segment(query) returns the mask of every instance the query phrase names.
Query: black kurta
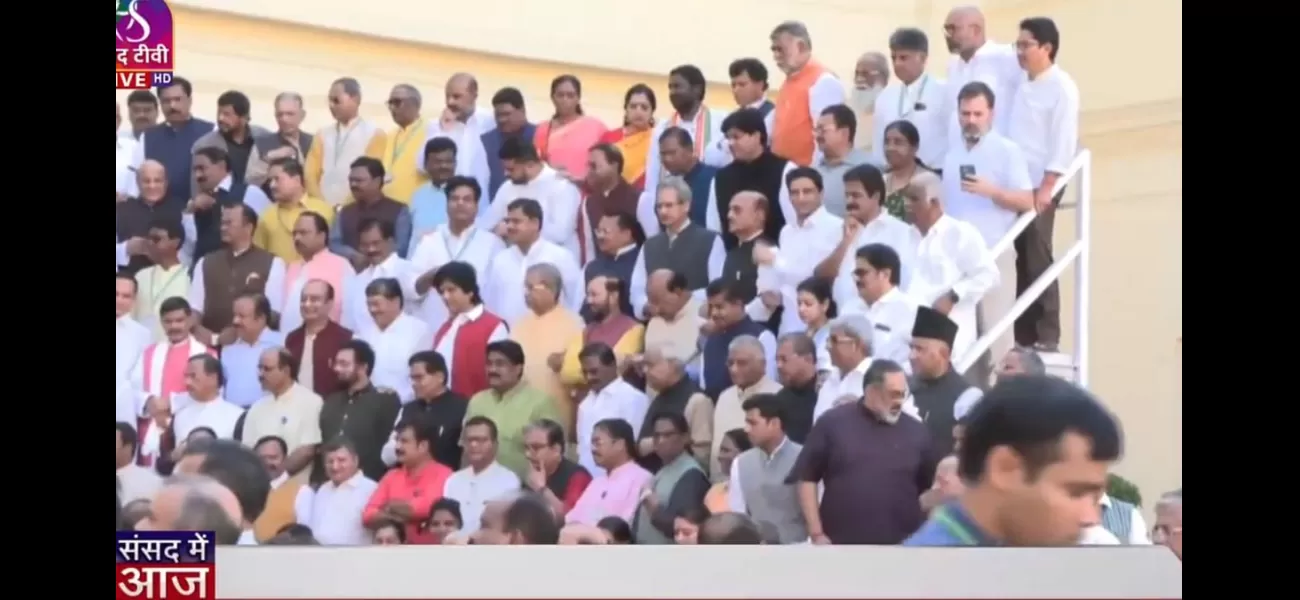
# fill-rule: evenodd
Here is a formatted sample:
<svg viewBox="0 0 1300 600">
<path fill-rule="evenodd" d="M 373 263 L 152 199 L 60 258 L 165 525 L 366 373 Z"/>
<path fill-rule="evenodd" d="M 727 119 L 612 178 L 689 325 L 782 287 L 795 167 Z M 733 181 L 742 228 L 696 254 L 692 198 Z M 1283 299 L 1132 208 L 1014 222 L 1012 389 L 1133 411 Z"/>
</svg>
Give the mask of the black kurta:
<svg viewBox="0 0 1300 600">
<path fill-rule="evenodd" d="M 399 422 L 413 416 L 437 435 L 431 451 L 435 460 L 455 471 L 461 469 L 462 451 L 460 443 L 462 428 L 468 404 L 468 400 L 452 392 L 447 392 L 431 400 L 416 399 L 402 407 Z"/>
<path fill-rule="evenodd" d="M 955 424 L 954 407 L 959 397 L 965 393 L 975 389 L 961 376 L 950 368 L 944 375 L 933 380 L 914 377 L 910 385 L 916 407 L 929 432 L 936 452 L 941 456 L 945 456 L 953 451 L 954 441 L 952 432 Z"/>
<path fill-rule="evenodd" d="M 815 377 L 805 385 L 801 385 L 792 383 L 782 388 L 776 395 L 782 402 L 784 407 L 784 430 L 787 437 L 801 445 L 805 444 L 813 423 L 813 414 L 818 395 Z"/>
<path fill-rule="evenodd" d="M 920 494 L 931 486 L 938 458 L 926 427 L 915 419 L 905 416 L 893 425 L 885 424 L 858 402 L 838 406 L 828 411 L 814 424 L 790 478 L 794 481 L 824 483 L 824 493 L 819 510 L 824 533 L 835 544 L 861 544 L 894 545 L 900 543 L 918 529 L 924 519 L 919 500 Z"/>
<path fill-rule="evenodd" d="M 355 394 L 343 389 L 325 397 L 320 416 L 320 427 L 323 439 L 327 442 L 343 434 L 357 447 L 360 467 L 365 476 L 378 482 L 389 469 L 381 457 L 382 446 L 392 437 L 395 422 L 401 408 L 400 400 L 395 393 L 379 391 L 371 384 Z M 311 477 L 313 483 L 326 481 L 323 462 L 318 455 Z"/>
</svg>

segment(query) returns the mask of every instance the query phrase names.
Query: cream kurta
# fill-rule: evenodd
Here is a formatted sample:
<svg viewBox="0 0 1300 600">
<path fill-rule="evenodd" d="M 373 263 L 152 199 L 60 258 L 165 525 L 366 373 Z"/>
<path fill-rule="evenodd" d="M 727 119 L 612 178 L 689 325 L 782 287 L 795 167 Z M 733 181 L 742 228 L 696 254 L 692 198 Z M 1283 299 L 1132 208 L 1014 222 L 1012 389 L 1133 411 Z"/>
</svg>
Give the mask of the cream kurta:
<svg viewBox="0 0 1300 600">
<path fill-rule="evenodd" d="M 712 442 L 709 465 L 710 474 L 713 481 L 720 481 L 728 475 L 722 472 L 717 459 L 718 451 L 725 433 L 730 430 L 745 427 L 745 412 L 742 407 L 744 401 L 757 394 L 779 392 L 783 386 L 765 377 L 754 385 L 743 389 L 735 385 L 726 389 L 720 396 L 715 407 L 713 425 Z"/>
<path fill-rule="evenodd" d="M 358 118 L 346 125 L 336 123 L 319 131 L 309 151 L 304 168 L 308 195 L 323 199 L 333 206 L 341 205 L 351 198 L 348 178 L 352 163 L 363 155 L 382 160 L 387 140 L 387 134 L 364 119 Z"/>
<path fill-rule="evenodd" d="M 149 329 L 152 341 L 160 343 L 164 338 L 159 311 L 162 303 L 168 298 L 173 297 L 188 298 L 190 279 L 184 264 L 177 264 L 168 270 L 156 265 L 138 272 L 135 277 L 138 288 L 137 299 L 134 309 L 135 320 Z"/>
<path fill-rule="evenodd" d="M 548 357 L 553 353 L 564 352 L 570 341 L 582 334 L 584 327 L 582 319 L 567 307 L 559 306 L 541 317 L 530 311 L 512 325 L 510 338 L 519 343 L 523 349 L 525 356 L 524 379 L 533 387 L 553 398 L 565 419 L 565 431 L 572 431 L 574 410 L 568 391 L 561 383 L 558 375 L 548 366 Z"/>
</svg>

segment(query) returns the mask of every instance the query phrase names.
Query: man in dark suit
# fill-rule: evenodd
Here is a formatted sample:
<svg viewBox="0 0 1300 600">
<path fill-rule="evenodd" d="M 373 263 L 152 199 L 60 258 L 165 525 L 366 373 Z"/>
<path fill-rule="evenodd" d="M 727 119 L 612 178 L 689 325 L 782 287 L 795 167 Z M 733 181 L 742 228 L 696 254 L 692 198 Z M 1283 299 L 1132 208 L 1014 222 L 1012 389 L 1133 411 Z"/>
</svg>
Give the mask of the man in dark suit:
<svg viewBox="0 0 1300 600">
<path fill-rule="evenodd" d="M 337 390 L 339 384 L 332 366 L 332 359 L 341 347 L 352 339 L 354 333 L 329 319 L 336 292 L 329 283 L 319 280 L 311 280 L 303 286 L 300 303 L 303 325 L 287 334 L 285 341 L 285 346 L 300 364 L 298 381 L 322 396 Z"/>
</svg>

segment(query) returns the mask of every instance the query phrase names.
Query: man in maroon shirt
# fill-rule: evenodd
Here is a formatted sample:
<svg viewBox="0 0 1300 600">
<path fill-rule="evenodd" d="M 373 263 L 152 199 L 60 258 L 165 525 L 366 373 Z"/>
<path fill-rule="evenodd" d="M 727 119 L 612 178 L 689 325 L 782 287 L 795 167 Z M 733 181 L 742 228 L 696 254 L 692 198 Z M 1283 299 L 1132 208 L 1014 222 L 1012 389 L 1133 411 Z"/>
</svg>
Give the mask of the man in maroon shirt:
<svg viewBox="0 0 1300 600">
<path fill-rule="evenodd" d="M 530 464 L 530 470 L 523 484 L 543 498 L 557 515 L 565 515 L 571 510 L 592 480 L 590 473 L 583 467 L 565 458 L 565 438 L 563 429 L 559 423 L 548 419 L 543 419 L 531 424 L 526 428 L 524 438 L 525 456 Z"/>
</svg>

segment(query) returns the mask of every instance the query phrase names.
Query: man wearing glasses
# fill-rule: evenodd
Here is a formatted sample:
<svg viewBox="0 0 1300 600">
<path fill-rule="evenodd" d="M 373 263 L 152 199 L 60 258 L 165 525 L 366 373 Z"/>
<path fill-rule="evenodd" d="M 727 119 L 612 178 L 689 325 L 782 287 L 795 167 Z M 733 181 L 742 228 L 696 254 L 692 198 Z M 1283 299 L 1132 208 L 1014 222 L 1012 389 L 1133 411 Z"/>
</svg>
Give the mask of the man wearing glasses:
<svg viewBox="0 0 1300 600">
<path fill-rule="evenodd" d="M 1178 558 L 1182 560 L 1182 521 L 1181 488 L 1172 492 L 1168 492 L 1161 497 L 1155 508 L 1156 522 L 1152 530 L 1152 541 L 1157 544 L 1164 545 L 1171 549 Z"/>
</svg>

